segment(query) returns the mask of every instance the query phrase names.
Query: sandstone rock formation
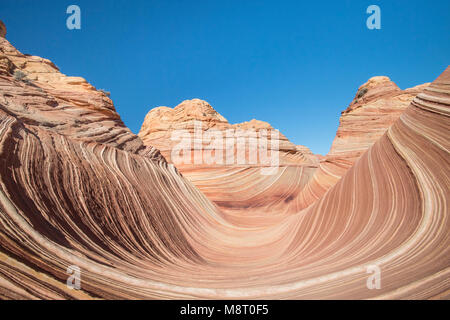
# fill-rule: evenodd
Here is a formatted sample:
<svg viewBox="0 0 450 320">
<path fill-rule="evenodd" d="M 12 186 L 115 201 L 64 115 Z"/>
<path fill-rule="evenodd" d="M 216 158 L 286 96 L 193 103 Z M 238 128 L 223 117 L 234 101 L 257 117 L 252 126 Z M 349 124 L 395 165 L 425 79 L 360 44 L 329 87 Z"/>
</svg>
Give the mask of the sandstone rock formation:
<svg viewBox="0 0 450 320">
<path fill-rule="evenodd" d="M 273 215 L 294 213 L 311 205 L 316 201 L 339 180 L 363 153 L 381 137 L 407 107 L 414 97 L 430 84 L 424 84 L 410 89 L 402 90 L 387 77 L 373 77 L 359 88 L 354 99 L 349 106 L 342 114 L 339 127 L 329 154 L 324 157 L 313 154 L 306 146 L 296 146 L 281 134 L 278 144 L 280 151 L 280 170 L 273 176 L 260 176 L 257 163 L 208 165 L 204 163 L 193 163 L 193 155 L 189 164 L 177 163 L 176 167 L 211 200 L 221 208 L 234 223 L 243 222 L 240 218 L 244 213 L 249 219 L 254 211 L 257 221 L 262 213 L 269 213 Z M 139 135 L 145 144 L 159 149 L 167 159 L 171 162 L 171 153 L 177 141 L 170 140 L 175 131 L 186 130 L 194 137 L 195 120 L 202 125 L 202 134 L 214 129 L 223 132 L 230 129 L 274 130 L 269 123 L 256 120 L 232 125 L 206 102 L 198 99 L 184 101 L 174 108 L 158 107 L 151 110 L 146 116 Z M 248 145 L 242 147 L 248 158 Z M 250 220 L 246 224 L 253 225 L 256 221 Z M 203 142 L 209 143 L 210 139 L 202 139 Z M 203 148 L 203 152 L 208 152 L 208 148 Z M 193 154 L 194 143 L 191 144 Z"/>
<path fill-rule="evenodd" d="M 309 182 L 301 173 L 314 156 L 302 147 L 293 146 L 285 156 L 294 155 L 277 175 L 267 176 L 258 182 L 257 166 L 242 167 L 242 174 L 233 166 L 212 168 L 227 177 L 226 170 L 231 170 L 228 183 L 223 186 L 223 176 L 213 175 L 204 190 L 234 188 L 237 195 L 249 192 L 242 178 L 255 189 L 272 179 L 278 193 L 272 191 L 272 208 L 280 214 L 270 215 L 264 213 L 269 204 L 267 199 L 259 216 L 256 208 L 233 215 L 213 203 L 173 166 L 161 157 L 149 157 L 141 141 L 124 126 L 114 109 L 111 100 L 83 81 L 64 76 L 46 59 L 19 54 L 5 39 L 0 39 L 1 56 L 0 95 L 0 299 L 137 299 L 142 298 L 171 299 L 332 298 L 336 299 L 355 298 L 399 299 L 450 298 L 450 251 L 448 202 L 450 198 L 450 67 L 416 97 L 387 130 L 370 143 L 358 141 L 344 130 L 338 139 L 350 139 L 355 149 L 347 149 L 342 140 L 334 145 L 333 154 L 354 162 L 344 175 L 322 195 L 302 210 L 281 214 L 296 198 L 285 201 L 291 190 Z M 200 113 L 189 108 L 159 109 L 168 117 L 208 117 L 212 126 L 232 126 L 202 102 L 193 101 L 201 105 Z M 382 270 L 382 287 L 376 291 L 367 289 L 367 268 L 374 265 Z M 81 271 L 81 289 L 73 290 L 66 286 L 68 266 L 78 266 Z M 170 124 L 163 121 L 156 132 L 147 133 L 157 141 L 156 134 L 166 135 Z M 25 72 L 29 81 L 14 77 L 14 70 Z M 355 150 L 362 151 L 364 145 L 368 150 L 357 158 Z M 268 126 L 261 123 L 249 123 L 241 126 Z M 206 178 L 199 167 L 198 174 L 206 185 Z M 197 184 L 193 168 L 188 176 Z M 231 175 L 240 175 L 234 186 Z M 361 132 L 360 128 L 350 125 L 350 130 Z M 365 106 L 355 107 L 351 109 L 356 112 Z M 74 122 L 82 115 L 83 123 Z M 221 191 L 211 192 L 218 198 Z"/>
<path fill-rule="evenodd" d="M 358 89 L 354 99 L 340 117 L 340 123 L 329 153 L 321 159 L 319 167 L 300 195 L 302 208 L 310 205 L 318 199 L 338 181 L 364 152 L 368 150 L 402 114 L 417 94 L 421 93 L 429 84 L 423 84 L 406 90 L 402 90 L 386 76 L 378 76 L 370 79 Z"/>
<path fill-rule="evenodd" d="M 222 132 L 224 140 L 227 139 L 226 130 L 233 130 L 235 134 L 235 140 L 241 137 L 245 138 L 245 134 L 249 131 L 254 131 L 258 135 L 260 131 L 267 130 L 270 147 L 270 142 L 271 132 L 275 130 L 269 123 L 253 119 L 252 121 L 235 124 L 231 124 L 205 101 L 198 99 L 194 99 L 184 101 L 174 108 L 164 107 L 157 107 L 149 111 L 144 120 L 139 135 L 146 145 L 154 146 L 159 149 L 168 161 L 171 162 L 171 153 L 173 148 L 178 142 L 171 139 L 175 131 L 186 130 L 193 139 L 196 138 L 195 133 L 196 124 L 201 131 L 201 137 L 210 131 L 216 130 Z M 280 155 L 282 164 L 295 163 L 300 162 L 294 157 L 309 159 L 311 163 L 315 162 L 311 152 L 307 147 L 297 146 L 290 142 L 284 135 L 280 133 L 277 145 L 282 155 Z M 206 139 L 202 139 L 203 153 L 207 150 L 206 146 L 210 144 L 211 140 Z M 236 142 L 233 147 L 234 153 L 238 152 L 239 147 Z M 226 145 L 223 143 L 223 162 L 225 163 L 225 153 Z M 180 163 L 180 167 L 189 166 L 193 163 Z M 192 141 L 191 146 L 192 153 L 195 149 L 195 145 Z M 248 149 L 248 142 L 243 148 Z M 258 160 L 255 165 L 260 164 Z M 213 165 L 218 164 L 214 161 Z M 246 159 L 248 162 L 248 154 Z"/>
<path fill-rule="evenodd" d="M 226 218 L 233 222 L 248 225 L 253 225 L 267 222 L 261 220 L 261 214 L 281 215 L 299 211 L 299 206 L 295 201 L 291 202 L 313 174 L 319 164 L 319 160 L 306 146 L 297 146 L 292 143 L 281 133 L 277 132 L 276 140 L 272 141 L 272 134 L 275 130 L 269 123 L 253 119 L 247 122 L 235 124 L 231 124 L 205 101 L 198 99 L 184 101 L 173 109 L 168 107 L 158 107 L 151 110 L 146 116 L 139 134 L 144 144 L 158 148 L 166 159 L 171 162 L 171 153 L 178 143 L 179 139 L 171 140 L 176 132 L 185 131 L 184 136 L 191 137 L 190 151 L 191 155 L 186 163 L 174 163 L 179 170 L 212 201 L 227 213 Z M 252 152 L 250 145 L 252 141 L 249 137 L 254 133 L 254 137 L 261 137 L 264 131 L 266 133 L 269 158 L 274 148 L 279 150 L 277 164 L 278 168 L 274 174 L 267 175 L 261 174 L 261 167 L 269 166 L 268 162 L 259 161 L 259 148 L 255 147 Z M 217 130 L 224 141 L 220 144 L 220 151 L 223 162 L 208 163 L 205 159 L 210 152 L 210 146 L 212 139 L 203 137 Z M 227 161 L 227 146 L 231 143 L 231 161 Z M 200 163 L 194 161 L 196 150 L 203 159 Z M 239 152 L 244 155 L 245 161 L 237 161 Z M 247 221 L 241 220 L 244 209 Z M 251 155 L 255 155 L 254 161 L 250 161 Z M 238 144 L 239 139 L 245 143 Z M 196 130 L 201 131 L 197 135 Z"/>
<path fill-rule="evenodd" d="M 373 77 L 359 88 L 354 99 L 346 110 L 341 113 L 340 124 L 337 133 L 327 158 L 334 158 L 347 159 L 352 163 L 386 132 L 386 131 L 398 118 L 411 102 L 414 97 L 425 89 L 429 84 L 420 85 L 406 90 L 402 90 L 387 77 Z"/>
<path fill-rule="evenodd" d="M 116 111 L 110 98 L 102 92 L 97 90 L 84 79 L 80 77 L 70 77 L 60 73 L 58 69 L 51 61 L 39 57 L 22 54 L 16 49 L 4 38 L 0 38 L 0 89 L 2 94 L 0 101 L 2 110 L 16 117 L 32 128 L 37 126 L 46 128 L 53 131 L 79 140 L 102 143 L 137 153 L 146 154 L 156 159 L 163 160 L 158 151 L 153 148 L 144 146 L 141 140 L 124 125 Z"/>
</svg>

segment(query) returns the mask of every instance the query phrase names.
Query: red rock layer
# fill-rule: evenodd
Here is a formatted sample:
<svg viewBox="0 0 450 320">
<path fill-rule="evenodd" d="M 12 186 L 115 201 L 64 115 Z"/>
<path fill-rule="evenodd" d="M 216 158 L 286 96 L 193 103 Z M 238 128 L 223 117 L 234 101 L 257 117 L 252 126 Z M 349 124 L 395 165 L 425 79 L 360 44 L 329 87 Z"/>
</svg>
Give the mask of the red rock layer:
<svg viewBox="0 0 450 320">
<path fill-rule="evenodd" d="M 238 298 L 335 298 L 415 299 L 432 298 L 450 299 L 450 252 L 448 200 L 450 196 L 450 66 L 437 80 L 418 95 L 394 123 L 354 164 L 341 179 L 307 209 L 275 218 L 265 215 L 259 217 L 260 223 L 249 225 L 257 218 L 242 216 L 239 223 L 224 219 L 226 215 L 177 172 L 174 166 L 163 161 L 156 161 L 113 139 L 107 143 L 70 136 L 66 130 L 45 125 L 8 109 L 16 104 L 0 102 L 0 286 L 0 299 L 15 299 L 166 298 Z M 77 265 L 81 271 L 81 290 L 66 287 L 67 266 Z M 367 288 L 368 266 L 380 267 L 381 288 L 372 290 Z M 20 92 L 22 84 L 9 79 L 9 74 L 1 77 Z M 31 104 L 30 113 L 44 106 Z"/>
<path fill-rule="evenodd" d="M 258 137 L 263 130 L 267 131 L 269 149 L 274 148 L 271 138 L 271 133 L 274 129 L 271 125 L 265 122 L 256 120 L 232 125 L 206 102 L 198 99 L 184 101 L 174 108 L 162 107 L 154 108 L 147 114 L 139 134 L 145 145 L 157 147 L 170 163 L 172 150 L 180 142 L 171 139 L 175 131 L 185 130 L 193 140 L 190 146 L 192 154 L 190 163 L 175 163 L 178 169 L 211 200 L 227 213 L 226 218 L 233 222 L 253 225 L 268 222 L 261 219 L 261 215 L 280 215 L 297 212 L 300 208 L 296 202 L 291 202 L 311 177 L 318 165 L 319 160 L 307 147 L 294 145 L 280 132 L 276 145 L 279 149 L 279 169 L 275 170 L 273 174 L 267 175 L 261 174 L 261 167 L 267 166 L 258 158 L 255 163 L 250 163 L 249 152 L 249 140 L 243 145 L 237 145 L 238 138 L 248 139 L 248 130 L 253 130 Z M 200 163 L 194 163 L 194 152 L 199 149 L 195 146 L 196 132 L 196 127 L 201 126 L 202 137 L 214 130 L 220 131 L 224 139 L 222 152 L 224 161 L 220 164 L 216 162 L 208 164 L 204 161 Z M 226 147 L 227 139 L 234 140 L 233 152 L 235 161 L 231 163 L 226 163 Z M 207 146 L 212 142 L 208 139 L 204 139 L 200 142 L 203 148 L 200 152 L 204 159 L 209 150 Z M 245 153 L 245 163 L 237 163 L 237 154 L 241 151 Z M 254 216 L 254 220 L 241 221 L 241 215 Z M 226 134 L 227 130 L 232 130 L 235 134 L 229 139 Z"/>
<path fill-rule="evenodd" d="M 196 164 L 192 165 L 176 164 L 181 172 L 211 200 L 227 213 L 227 218 L 235 223 L 239 222 L 242 215 L 255 215 L 259 221 L 261 214 L 281 215 L 295 213 L 313 204 L 340 179 L 361 155 L 376 141 L 381 137 L 407 107 L 414 97 L 429 85 L 422 85 L 401 91 L 388 77 L 373 77 L 359 88 L 354 100 L 342 114 L 337 134 L 328 155 L 324 157 L 313 155 L 309 149 L 303 146 L 296 146 L 280 133 L 280 169 L 272 176 L 261 175 L 257 165 L 214 165 Z M 160 107 L 153 109 L 147 114 L 139 134 L 145 144 L 160 149 L 167 159 L 171 160 L 171 151 L 177 143 L 170 139 L 174 131 L 186 129 L 193 137 L 195 120 L 202 124 L 203 132 L 213 129 L 224 131 L 231 128 L 274 130 L 268 123 L 255 120 L 241 124 L 231 125 L 205 101 L 195 99 L 185 101 L 173 109 L 166 107 Z"/>
<path fill-rule="evenodd" d="M 340 179 L 362 154 L 368 150 L 402 114 L 414 98 L 427 87 L 428 83 L 408 89 L 402 90 L 386 76 L 378 76 L 370 79 L 358 89 L 354 99 L 340 117 L 340 123 L 329 153 L 320 161 L 319 167 L 300 195 L 300 202 L 302 207 L 307 207 L 316 201 Z"/>
<path fill-rule="evenodd" d="M 258 133 L 263 130 L 268 132 L 269 148 L 270 142 L 271 132 L 275 130 L 271 125 L 266 122 L 253 119 L 251 121 L 232 125 L 205 101 L 198 99 L 193 99 L 184 101 L 174 108 L 164 107 L 157 107 L 151 110 L 146 116 L 142 125 L 139 135 L 146 145 L 152 145 L 159 149 L 168 161 L 171 162 L 171 155 L 173 148 L 178 144 L 178 140 L 172 139 L 174 132 L 183 130 L 187 131 L 192 139 L 196 139 L 195 131 L 197 127 L 201 132 L 201 137 L 205 137 L 208 132 L 215 130 L 220 131 L 223 135 L 224 141 L 227 137 L 226 130 L 234 130 L 235 134 L 235 139 L 240 136 L 245 137 L 246 131 L 252 130 Z M 308 160 L 311 164 L 316 160 L 309 149 L 303 146 L 296 146 L 287 139 L 283 134 L 279 133 L 278 141 L 278 145 L 280 152 L 280 162 L 285 165 L 290 163 L 297 164 Z M 203 146 L 203 152 L 206 152 L 206 147 L 211 141 L 205 138 L 200 142 Z M 187 167 L 194 166 L 194 163 L 180 163 L 179 167 Z M 196 146 L 192 141 L 191 146 L 192 153 L 196 150 Z M 225 143 L 222 147 L 224 151 L 223 160 L 225 165 L 225 150 L 226 146 Z M 237 143 L 234 144 L 234 153 L 236 153 L 238 148 Z M 245 158 L 248 162 L 248 153 Z M 217 166 L 216 161 L 212 166 Z M 259 166 L 259 160 L 255 165 Z M 246 146 L 248 150 L 248 141 Z"/>
<path fill-rule="evenodd" d="M 164 161 L 158 151 L 153 148 L 144 146 L 141 140 L 126 127 L 117 113 L 110 98 L 103 91 L 98 91 L 81 77 L 69 77 L 59 72 L 58 68 L 50 61 L 36 56 L 24 55 L 17 50 L 5 39 L 0 37 L 0 101 L 2 110 L 16 117 L 32 128 L 36 126 L 43 127 L 75 139 L 103 143 L 126 150 L 147 155 L 155 159 Z"/>
</svg>

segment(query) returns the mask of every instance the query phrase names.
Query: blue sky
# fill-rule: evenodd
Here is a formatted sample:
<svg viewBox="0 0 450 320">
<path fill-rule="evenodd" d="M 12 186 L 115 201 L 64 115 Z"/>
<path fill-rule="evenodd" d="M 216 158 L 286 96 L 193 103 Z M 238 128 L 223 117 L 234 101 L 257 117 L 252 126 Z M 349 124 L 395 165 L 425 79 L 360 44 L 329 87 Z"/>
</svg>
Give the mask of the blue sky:
<svg viewBox="0 0 450 320">
<path fill-rule="evenodd" d="M 308 146 L 316 153 L 327 154 L 336 131 L 340 114 L 352 99 L 358 87 L 372 76 L 387 75 L 402 88 L 432 81 L 446 68 L 450 61 L 450 0 L 418 1 L 412 0 L 366 1 L 362 0 L 332 1 L 223 1 L 207 0 L 185 1 L 141 1 L 85 0 L 60 1 L 0 0 L 0 19 L 4 21 L 8 30 L 7 39 L 22 52 L 49 58 L 67 75 L 82 76 L 95 86 L 110 91 L 117 110 L 128 127 L 137 134 L 147 112 L 153 107 L 163 105 L 172 107 L 186 99 L 203 98 L 232 123 L 247 121 L 253 118 L 269 122 L 295 143 Z M 76 3 L 81 9 L 81 30 L 67 30 L 66 25 L 66 7 Z M 366 7 L 376 3 L 381 9 L 381 30 L 369 30 L 366 26 Z"/>
</svg>

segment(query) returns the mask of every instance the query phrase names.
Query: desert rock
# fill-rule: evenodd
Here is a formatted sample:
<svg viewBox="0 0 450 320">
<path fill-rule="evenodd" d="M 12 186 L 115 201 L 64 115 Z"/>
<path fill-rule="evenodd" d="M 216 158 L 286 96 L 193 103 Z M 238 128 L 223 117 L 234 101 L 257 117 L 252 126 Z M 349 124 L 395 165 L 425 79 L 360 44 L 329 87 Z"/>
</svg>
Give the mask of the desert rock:
<svg viewBox="0 0 450 320">
<path fill-rule="evenodd" d="M 404 108 L 390 104 L 389 99 L 408 100 L 414 90 L 400 92 L 384 78 L 374 81 L 373 93 L 352 105 L 349 111 L 369 118 L 375 103 L 385 107 L 385 119 L 373 122 L 374 136 L 365 131 L 355 122 L 341 121 L 343 128 L 330 156 L 343 158 L 342 176 L 322 164 L 336 160 L 318 157 L 320 165 L 313 161 L 316 157 L 303 147 L 294 145 L 280 136 L 280 145 L 284 146 L 279 173 L 269 176 L 259 175 L 260 166 L 202 166 L 180 169 L 161 158 L 149 156 L 141 140 L 122 124 L 109 98 L 81 79 L 63 76 L 48 60 L 20 54 L 1 38 L 0 109 L 0 299 L 450 299 L 449 183 L 450 179 L 450 66 Z M 143 131 L 150 141 L 157 142 L 171 130 L 172 122 L 187 129 L 196 117 L 204 117 L 211 127 L 233 127 L 203 101 L 191 101 L 179 108 L 161 108 L 157 117 L 150 117 Z M 319 169 L 335 180 L 323 194 L 312 189 L 311 204 L 303 207 L 301 194 L 314 178 L 324 185 L 315 173 Z M 381 270 L 382 284 L 376 291 L 367 288 L 368 270 L 375 266 Z M 81 269 L 81 287 L 75 291 L 66 285 L 70 265 Z M 253 126 L 268 129 L 267 123 L 251 121 L 241 127 Z M 14 76 L 14 70 L 21 70 L 28 77 Z M 380 82 L 387 84 L 387 90 L 375 89 Z M 355 140 L 355 134 L 362 134 L 361 141 Z M 352 148 L 342 144 L 347 138 Z M 380 124 L 388 127 L 381 133 Z M 83 123 L 74 122 L 81 116 Z"/>
</svg>

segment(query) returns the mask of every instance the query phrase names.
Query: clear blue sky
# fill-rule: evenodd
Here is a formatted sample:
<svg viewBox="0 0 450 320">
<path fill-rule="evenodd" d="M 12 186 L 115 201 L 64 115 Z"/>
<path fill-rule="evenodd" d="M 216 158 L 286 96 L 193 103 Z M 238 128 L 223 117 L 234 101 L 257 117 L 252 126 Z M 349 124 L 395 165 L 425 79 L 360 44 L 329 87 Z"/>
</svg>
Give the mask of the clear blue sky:
<svg viewBox="0 0 450 320">
<path fill-rule="evenodd" d="M 177 1 L 143 1 L 84 0 L 60 1 L 0 0 L 0 17 L 8 28 L 7 38 L 22 52 L 49 58 L 66 74 L 83 77 L 95 86 L 109 90 L 117 110 L 126 124 L 137 134 L 147 112 L 153 107 L 163 105 L 174 107 L 184 99 L 199 98 L 207 101 L 233 124 L 254 118 L 269 122 L 295 143 L 308 146 L 316 153 L 326 154 L 335 135 L 340 114 L 352 99 L 358 87 L 372 76 L 387 75 L 403 89 L 434 80 L 450 62 L 450 0 L 417 1 L 411 0 L 367 1 L 363 0 L 331 1 L 217 1 L 213 0 Z M 66 7 L 76 3 L 81 9 L 82 21 L 81 30 L 67 30 L 66 25 Z M 381 7 L 381 30 L 366 29 L 366 7 L 375 3 Z"/>
</svg>

